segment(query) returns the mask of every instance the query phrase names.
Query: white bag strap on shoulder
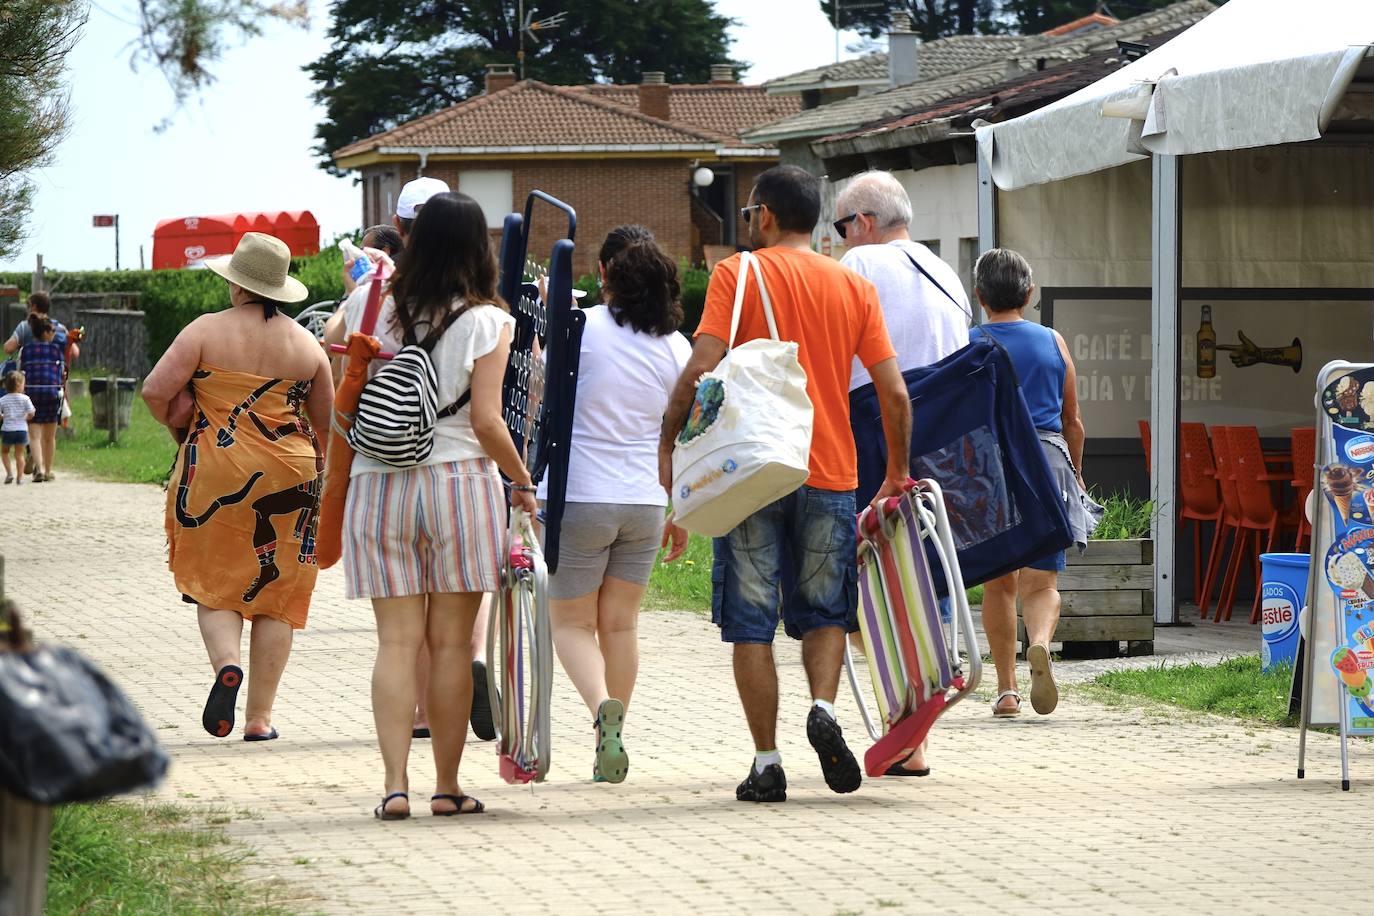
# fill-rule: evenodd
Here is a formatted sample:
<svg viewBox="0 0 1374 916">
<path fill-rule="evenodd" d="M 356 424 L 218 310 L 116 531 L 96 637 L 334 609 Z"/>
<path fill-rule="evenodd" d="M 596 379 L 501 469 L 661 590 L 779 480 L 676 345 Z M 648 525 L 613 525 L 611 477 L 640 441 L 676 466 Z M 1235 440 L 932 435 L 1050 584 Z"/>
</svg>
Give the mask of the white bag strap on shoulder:
<svg viewBox="0 0 1374 916">
<path fill-rule="evenodd" d="M 727 343 L 727 351 L 733 348 L 741 317 L 743 300 L 750 271 L 754 274 L 760 292 L 760 296 L 771 338 L 775 341 L 780 340 L 771 303 L 771 299 L 767 290 L 758 260 L 751 252 L 745 251 L 740 254 L 740 264 L 734 301 L 729 341 Z"/>
</svg>

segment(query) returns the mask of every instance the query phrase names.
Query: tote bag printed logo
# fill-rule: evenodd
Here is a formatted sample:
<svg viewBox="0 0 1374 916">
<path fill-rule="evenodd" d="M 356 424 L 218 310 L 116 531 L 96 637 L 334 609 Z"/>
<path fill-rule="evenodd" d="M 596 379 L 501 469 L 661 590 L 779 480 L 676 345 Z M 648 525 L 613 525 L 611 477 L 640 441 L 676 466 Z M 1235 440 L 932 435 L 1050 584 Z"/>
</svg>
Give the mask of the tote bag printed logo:
<svg viewBox="0 0 1374 916">
<path fill-rule="evenodd" d="M 734 473 L 738 467 L 737 461 L 728 458 L 717 470 L 711 471 L 692 483 L 683 484 L 679 492 L 679 498 L 684 500 L 688 498 L 692 492 L 719 480 L 722 476 Z"/>
</svg>

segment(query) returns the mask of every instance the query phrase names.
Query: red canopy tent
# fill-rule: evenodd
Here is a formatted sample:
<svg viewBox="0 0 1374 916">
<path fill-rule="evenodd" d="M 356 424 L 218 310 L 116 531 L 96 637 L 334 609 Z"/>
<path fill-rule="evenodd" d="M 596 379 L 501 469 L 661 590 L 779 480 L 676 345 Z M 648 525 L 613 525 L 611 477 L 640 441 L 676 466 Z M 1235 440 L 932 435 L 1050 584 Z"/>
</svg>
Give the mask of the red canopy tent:
<svg viewBox="0 0 1374 916">
<path fill-rule="evenodd" d="M 152 261 L 152 269 L 177 269 L 195 265 L 207 258 L 231 253 L 245 232 L 254 231 L 274 236 L 287 244 L 293 256 L 311 255 L 319 252 L 319 225 L 310 211 L 276 211 L 259 213 L 243 213 L 169 219 L 159 222 L 155 228 Z"/>
</svg>

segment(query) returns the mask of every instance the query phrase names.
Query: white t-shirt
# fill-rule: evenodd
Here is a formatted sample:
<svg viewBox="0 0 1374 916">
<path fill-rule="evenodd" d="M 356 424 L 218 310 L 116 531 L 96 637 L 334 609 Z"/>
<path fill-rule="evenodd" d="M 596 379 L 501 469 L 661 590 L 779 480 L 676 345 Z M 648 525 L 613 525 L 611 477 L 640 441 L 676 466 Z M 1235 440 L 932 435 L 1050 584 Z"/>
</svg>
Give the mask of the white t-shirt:
<svg viewBox="0 0 1374 916">
<path fill-rule="evenodd" d="M 28 417 L 35 409 L 33 402 L 25 393 L 9 393 L 0 398 L 0 417 L 4 418 L 0 426 L 0 430 L 8 432 L 28 430 Z"/>
<path fill-rule="evenodd" d="M 657 337 L 617 324 L 607 305 L 585 308 L 586 321 L 581 342 L 575 408 L 570 447 L 567 496 L 569 502 L 667 506 L 667 495 L 658 481 L 658 446 L 662 420 L 671 392 L 691 355 L 691 344 L 679 332 Z M 546 498 L 546 486 L 541 483 L 539 497 Z"/>
<path fill-rule="evenodd" d="M 468 390 L 475 361 L 496 349 L 502 327 L 514 327 L 514 318 L 496 305 L 484 304 L 471 307 L 449 326 L 432 350 L 431 356 L 439 382 L 439 410 L 445 409 Z M 423 464 L 430 465 L 487 457 L 472 429 L 469 408 L 465 407 L 453 415 L 440 419 L 436 425 L 433 452 Z M 394 303 L 389 295 L 382 303 L 374 334 L 380 341 L 383 352 L 396 352 L 403 346 L 399 329 L 393 328 Z M 393 472 L 401 469 L 360 454 L 354 457 L 350 475 L 376 472 Z M 346 327 L 349 335 L 359 329 L 363 308 L 349 308 L 346 318 Z M 375 360 L 369 369 L 372 375 L 383 363 Z M 422 325 L 417 331 L 416 338 L 423 341 L 425 329 Z"/>
<path fill-rule="evenodd" d="M 849 249 L 840 262 L 875 284 L 887 327 L 901 370 L 931 365 L 968 344 L 971 313 L 968 299 L 957 273 L 924 245 L 906 239 L 882 244 L 866 245 Z M 849 387 L 851 391 L 870 382 L 872 378 L 859 361 L 855 359 Z M 917 270 L 908 253 L 948 292 L 949 297 Z"/>
</svg>

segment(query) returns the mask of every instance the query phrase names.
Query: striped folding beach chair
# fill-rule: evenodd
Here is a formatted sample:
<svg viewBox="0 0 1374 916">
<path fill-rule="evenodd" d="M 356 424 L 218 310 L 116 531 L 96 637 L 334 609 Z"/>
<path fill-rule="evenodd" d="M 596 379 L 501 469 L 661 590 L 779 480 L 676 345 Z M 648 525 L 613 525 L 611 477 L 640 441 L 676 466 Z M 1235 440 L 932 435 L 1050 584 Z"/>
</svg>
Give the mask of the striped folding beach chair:
<svg viewBox="0 0 1374 916">
<path fill-rule="evenodd" d="M 876 743 L 865 753 L 865 769 L 870 778 L 884 775 L 891 764 L 902 759 L 921 744 L 939 715 L 975 689 L 981 677 L 981 657 L 940 487 L 932 480 L 909 481 L 907 492 L 864 511 L 858 518 L 859 622 L 880 720 L 875 722 L 861 688 L 852 654 L 846 652 L 846 670 L 866 727 Z M 931 563 L 932 554 L 948 584 L 952 612 L 943 620 Z M 961 642 L 968 659 L 960 659 Z"/>
<path fill-rule="evenodd" d="M 553 652 L 548 599 L 547 570 L 531 518 L 524 511 L 512 510 L 508 534 L 509 548 L 487 628 L 487 676 L 501 777 L 510 784 L 543 781 L 549 769 L 551 721 L 550 716 Z"/>
</svg>

